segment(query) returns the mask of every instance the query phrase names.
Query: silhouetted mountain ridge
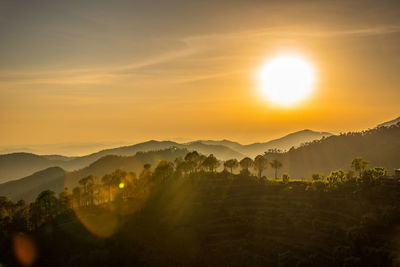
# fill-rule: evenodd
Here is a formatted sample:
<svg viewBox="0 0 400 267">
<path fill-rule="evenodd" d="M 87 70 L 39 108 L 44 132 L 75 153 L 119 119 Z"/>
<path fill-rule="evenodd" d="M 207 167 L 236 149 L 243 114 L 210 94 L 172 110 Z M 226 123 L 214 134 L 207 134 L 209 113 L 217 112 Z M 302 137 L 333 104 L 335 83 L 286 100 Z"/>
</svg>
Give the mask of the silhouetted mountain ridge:
<svg viewBox="0 0 400 267">
<path fill-rule="evenodd" d="M 390 126 L 395 125 L 400 122 L 400 117 L 397 118 L 393 120 L 382 123 L 377 126 L 378 127 L 386 127 Z"/>
<path fill-rule="evenodd" d="M 0 196 L 5 196 L 14 201 L 19 201 L 17 200 L 23 199 L 27 201 L 31 201 L 35 199 L 41 192 L 48 189 L 57 192 L 61 192 L 64 187 L 64 183 L 66 172 L 62 168 L 56 167 L 51 167 L 46 169 L 39 171 L 27 177 L 21 179 L 0 184 Z"/>
</svg>

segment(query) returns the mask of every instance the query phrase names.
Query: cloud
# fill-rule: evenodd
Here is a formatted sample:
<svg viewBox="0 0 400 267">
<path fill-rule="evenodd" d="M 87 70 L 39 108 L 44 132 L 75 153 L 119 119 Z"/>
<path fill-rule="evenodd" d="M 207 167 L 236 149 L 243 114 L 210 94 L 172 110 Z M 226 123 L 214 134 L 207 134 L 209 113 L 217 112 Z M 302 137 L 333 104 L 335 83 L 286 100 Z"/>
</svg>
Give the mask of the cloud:
<svg viewBox="0 0 400 267">
<path fill-rule="evenodd" d="M 395 25 L 381 26 L 361 28 L 337 29 L 295 29 L 287 27 L 277 27 L 231 32 L 201 35 L 185 36 L 175 41 L 176 46 L 168 48 L 165 52 L 131 63 L 124 63 L 98 67 L 87 67 L 53 70 L 17 72 L 0 71 L 0 84 L 5 85 L 32 85 L 36 84 L 71 85 L 83 85 L 113 83 L 125 79 L 148 79 L 154 81 L 151 75 L 164 73 L 166 80 L 172 83 L 185 83 L 208 79 L 212 79 L 237 74 L 241 70 L 219 70 L 210 72 L 209 70 L 197 70 L 197 72 L 190 71 L 191 66 L 189 61 L 186 69 L 180 70 L 181 72 L 174 71 L 173 64 L 182 59 L 194 60 L 199 59 L 205 60 L 204 64 L 209 60 L 228 60 L 236 55 L 230 54 L 223 55 L 212 52 L 217 49 L 222 48 L 228 44 L 234 43 L 239 41 L 244 42 L 265 41 L 266 38 L 319 38 L 356 37 L 375 36 L 400 33 L 400 26 Z M 172 64 L 172 67 L 157 69 L 156 67 L 164 64 Z M 213 62 L 214 66 L 219 64 Z"/>
</svg>

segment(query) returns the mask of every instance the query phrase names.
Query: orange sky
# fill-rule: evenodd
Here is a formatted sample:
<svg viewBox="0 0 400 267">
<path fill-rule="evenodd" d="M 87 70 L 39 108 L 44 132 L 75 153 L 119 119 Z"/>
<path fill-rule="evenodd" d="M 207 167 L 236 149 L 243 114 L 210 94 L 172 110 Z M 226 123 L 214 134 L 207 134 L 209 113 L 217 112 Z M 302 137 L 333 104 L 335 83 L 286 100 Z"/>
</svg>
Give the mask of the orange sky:
<svg viewBox="0 0 400 267">
<path fill-rule="evenodd" d="M 217 3 L 167 1 L 68 1 L 61 3 L 54 1 L 0 1 L 0 146 L 35 144 L 115 142 L 131 143 L 153 139 L 229 139 L 245 143 L 268 140 L 301 129 L 338 132 L 365 129 L 400 116 L 400 3 L 396 1 L 321 1 L 264 1 L 221 1 Z M 316 69 L 318 81 L 313 96 L 300 105 L 289 109 L 273 107 L 261 97 L 257 87 L 257 71 L 267 59 L 282 52 L 297 53 L 308 59 Z"/>
</svg>

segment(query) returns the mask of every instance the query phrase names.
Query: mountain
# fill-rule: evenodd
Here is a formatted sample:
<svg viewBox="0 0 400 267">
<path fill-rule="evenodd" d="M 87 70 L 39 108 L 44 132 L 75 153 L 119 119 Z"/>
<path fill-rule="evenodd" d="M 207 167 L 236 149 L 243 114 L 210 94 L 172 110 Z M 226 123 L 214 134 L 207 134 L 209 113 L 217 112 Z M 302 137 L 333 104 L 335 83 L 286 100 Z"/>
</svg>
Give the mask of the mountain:
<svg viewBox="0 0 400 267">
<path fill-rule="evenodd" d="M 332 136 L 332 134 L 328 132 L 318 132 L 307 129 L 292 133 L 278 139 L 273 140 L 263 143 L 256 143 L 245 146 L 245 150 L 242 152 L 248 155 L 255 156 L 259 154 L 262 154 L 270 149 L 288 150 L 293 147 L 297 147 L 304 143 L 310 142 L 316 140 L 318 140 L 325 137 Z"/>
<path fill-rule="evenodd" d="M 400 124 L 389 127 L 383 127 L 361 132 L 343 134 L 336 136 L 332 136 L 301 146 L 296 149 L 292 149 L 285 153 L 267 153 L 267 157 L 271 160 L 276 159 L 280 160 L 283 164 L 283 168 L 279 170 L 279 173 L 288 172 L 294 179 L 303 178 L 309 179 L 313 173 L 319 173 L 327 175 L 332 171 L 340 169 L 345 170 L 350 170 L 350 165 L 352 160 L 357 157 L 361 157 L 370 162 L 369 167 L 380 166 L 387 168 L 389 174 L 393 174 L 394 170 L 400 167 L 400 160 L 398 155 L 400 154 Z M 273 170 L 271 168 L 267 173 L 268 177 L 273 177 Z"/>
<path fill-rule="evenodd" d="M 10 154 L 0 155 L 0 182 L 4 182 L 15 179 L 27 176 L 37 171 L 42 170 L 46 168 L 58 166 L 62 166 L 64 161 L 54 158 L 48 158 L 45 156 L 41 156 L 33 154 L 27 153 L 14 153 Z"/>
<path fill-rule="evenodd" d="M 237 151 L 246 156 L 255 157 L 256 155 L 263 154 L 270 149 L 278 149 L 283 151 L 288 150 L 292 147 L 297 147 L 304 143 L 310 142 L 312 141 L 322 139 L 320 138 L 331 136 L 332 134 L 328 132 L 318 132 L 306 129 L 304 130 L 292 133 L 278 139 L 272 140 L 267 142 L 244 145 L 239 144 L 239 143 L 227 140 L 216 141 L 210 140 L 203 140 L 197 141 L 205 144 L 220 145 L 225 146 Z"/>
<path fill-rule="evenodd" d="M 78 157 L 68 157 L 57 155 L 38 155 L 27 153 L 16 153 L 0 155 L 0 183 L 26 176 L 43 169 L 50 167 L 58 166 L 68 171 L 78 170 L 90 165 L 97 160 L 107 155 L 128 156 L 133 156 L 138 152 L 157 151 L 167 149 L 173 147 L 184 149 L 191 151 L 196 150 L 200 153 L 207 155 L 212 154 L 221 159 L 234 158 L 242 158 L 244 155 L 229 148 L 222 145 L 210 145 L 197 142 L 186 144 L 180 144 L 170 141 L 158 141 L 153 140 L 141 143 L 130 146 L 126 146 L 110 149 L 103 150 L 89 155 Z"/>
<path fill-rule="evenodd" d="M 398 124 L 399 122 L 400 124 L 400 117 L 397 117 L 399 118 L 393 120 L 382 123 L 377 126 L 378 127 L 386 127 Z"/>
<path fill-rule="evenodd" d="M 222 140 L 202 140 L 194 141 L 187 144 L 197 143 L 201 143 L 209 145 L 221 145 L 227 147 L 231 149 L 239 152 L 243 150 L 244 145 L 240 144 L 240 143 L 224 139 Z"/>
<path fill-rule="evenodd" d="M 142 170 L 144 164 L 148 163 L 155 167 L 160 160 L 173 161 L 178 157 L 184 157 L 188 153 L 188 149 L 171 148 L 157 151 L 139 152 L 132 156 L 127 156 L 107 155 L 97 160 L 88 166 L 82 169 L 68 173 L 67 173 L 65 185 L 69 188 L 75 187 L 80 179 L 89 175 L 94 175 L 100 178 L 106 174 L 111 173 L 117 169 L 120 169 L 129 172 L 135 172 L 138 176 Z"/>
<path fill-rule="evenodd" d="M 52 167 L 35 173 L 27 177 L 20 179 L 1 184 L 0 185 L 0 196 L 7 196 L 10 200 L 17 201 L 22 199 L 28 201 L 32 201 L 43 191 L 48 189 L 56 192 L 57 193 L 62 192 L 64 187 L 64 181 L 66 176 L 66 172 L 62 169 L 58 167 Z"/>
<path fill-rule="evenodd" d="M 393 174 L 393 170 L 400 167 L 400 161 L 398 156 L 400 152 L 400 124 L 387 127 L 383 127 L 361 132 L 342 134 L 337 136 L 333 135 L 322 139 L 313 141 L 282 153 L 270 152 L 266 154 L 269 160 L 277 159 L 282 162 L 283 166 L 279 171 L 279 175 L 287 171 L 293 179 L 310 179 L 313 173 L 328 175 L 331 171 L 341 169 L 346 171 L 350 169 L 350 162 L 357 157 L 361 157 L 370 162 L 370 167 L 381 166 L 388 170 L 389 174 Z M 185 148 L 173 147 L 158 151 L 138 152 L 133 156 L 106 155 L 98 159 L 82 169 L 66 173 L 63 169 L 56 167 L 49 168 L 19 180 L 8 182 L 0 185 L 0 195 L 4 195 L 14 200 L 22 199 L 31 200 L 39 194 L 43 189 L 49 189 L 59 192 L 66 186 L 71 189 L 76 186 L 79 179 L 91 174 L 101 178 L 104 174 L 112 172 L 117 169 L 134 172 L 139 175 L 145 163 L 150 163 L 153 167 L 161 160 L 173 161 L 178 157 L 183 157 L 189 150 L 188 148 L 210 152 L 221 151 L 214 154 L 218 157 L 224 153 L 232 150 L 221 145 L 213 145 L 196 142 L 181 146 Z M 31 158 L 39 164 L 48 163 L 46 158 L 29 154 L 22 156 Z M 268 177 L 273 177 L 273 171 L 270 167 L 264 174 Z M 296 139 L 296 134 L 287 137 L 292 138 Z M 16 169 L 19 165 L 13 165 Z M 163 142 L 156 142 L 158 145 Z"/>
<path fill-rule="evenodd" d="M 44 190 L 49 189 L 58 193 L 62 191 L 65 186 L 71 189 L 77 185 L 79 180 L 84 177 L 92 174 L 100 178 L 105 174 L 110 173 L 118 169 L 135 172 L 138 176 L 145 163 L 150 163 L 153 167 L 161 160 L 173 161 L 178 157 L 183 157 L 188 153 L 188 149 L 181 149 L 171 148 L 163 150 L 144 152 L 139 152 L 134 156 L 127 156 L 107 155 L 97 160 L 88 166 L 77 171 L 67 172 L 58 167 L 52 167 L 36 172 L 30 176 L 0 184 L 0 196 L 6 196 L 10 199 L 16 201 L 23 199 L 27 201 L 33 200 L 38 194 Z"/>
</svg>

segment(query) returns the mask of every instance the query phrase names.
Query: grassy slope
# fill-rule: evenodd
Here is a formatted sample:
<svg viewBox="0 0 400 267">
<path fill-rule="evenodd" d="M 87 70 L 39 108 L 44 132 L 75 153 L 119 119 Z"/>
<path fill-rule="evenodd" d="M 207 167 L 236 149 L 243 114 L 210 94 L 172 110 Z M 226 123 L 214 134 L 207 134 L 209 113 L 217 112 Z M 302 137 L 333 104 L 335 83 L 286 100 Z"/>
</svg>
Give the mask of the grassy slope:
<svg viewBox="0 0 400 267">
<path fill-rule="evenodd" d="M 152 193 L 145 206 L 135 214 L 120 218 L 120 228 L 112 238 L 91 240 L 89 233 L 71 236 L 61 228 L 75 229 L 81 227 L 79 222 L 63 224 L 56 231 L 49 234 L 47 230 L 37 233 L 41 240 L 41 246 L 45 247 L 53 257 L 43 256 L 41 260 L 49 264 L 58 264 L 62 261 L 67 265 L 79 262 L 88 265 L 148 265 L 152 266 L 167 265 L 259 266 L 272 265 L 291 266 L 297 265 L 310 266 L 330 266 L 348 264 L 355 266 L 383 266 L 389 264 L 391 260 L 389 253 L 393 249 L 390 237 L 395 231 L 398 221 L 399 202 L 398 185 L 394 184 L 362 190 L 349 184 L 331 192 L 305 190 L 311 183 L 303 182 L 292 182 L 288 185 L 275 182 L 261 182 L 254 178 L 232 177 L 226 174 L 206 175 L 162 183 L 152 189 Z M 46 236 L 58 235 L 59 242 L 76 243 L 81 249 L 51 246 Z"/>
</svg>

